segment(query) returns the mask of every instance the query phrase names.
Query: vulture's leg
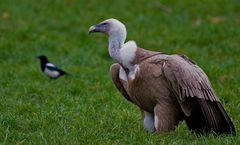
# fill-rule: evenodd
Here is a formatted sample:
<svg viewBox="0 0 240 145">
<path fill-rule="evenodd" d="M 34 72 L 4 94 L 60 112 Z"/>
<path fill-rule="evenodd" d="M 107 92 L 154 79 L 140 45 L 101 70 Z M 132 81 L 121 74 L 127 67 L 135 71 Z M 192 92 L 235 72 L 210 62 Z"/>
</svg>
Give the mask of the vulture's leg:
<svg viewBox="0 0 240 145">
<path fill-rule="evenodd" d="M 151 133 L 156 131 L 154 124 L 154 114 L 152 113 L 146 112 L 148 111 L 143 111 L 143 116 L 144 118 L 143 119 L 144 127 L 147 131 Z"/>
<path fill-rule="evenodd" d="M 161 133 L 168 132 L 175 129 L 177 126 L 180 120 L 178 115 L 176 111 L 170 107 L 171 106 L 160 104 L 162 105 L 157 104 L 154 108 L 154 125 L 156 129 L 157 132 Z"/>
<path fill-rule="evenodd" d="M 133 102 L 128 94 L 126 90 L 127 86 L 127 81 L 125 80 L 120 79 L 119 76 L 121 66 L 117 63 L 113 64 L 112 64 L 110 68 L 110 74 L 113 82 L 117 88 L 120 92 L 128 101 Z"/>
</svg>

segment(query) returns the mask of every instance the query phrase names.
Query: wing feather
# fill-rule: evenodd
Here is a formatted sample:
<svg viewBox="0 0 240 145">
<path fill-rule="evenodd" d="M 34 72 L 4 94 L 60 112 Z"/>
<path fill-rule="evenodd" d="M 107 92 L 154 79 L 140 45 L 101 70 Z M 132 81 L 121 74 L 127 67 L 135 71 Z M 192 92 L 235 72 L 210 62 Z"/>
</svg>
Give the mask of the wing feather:
<svg viewBox="0 0 240 145">
<path fill-rule="evenodd" d="M 110 69 L 110 73 L 112 80 L 116 87 L 125 98 L 129 101 L 133 103 L 132 99 L 131 98 L 125 89 L 123 85 L 120 80 L 119 76 L 120 66 L 120 65 L 116 63 L 112 65 Z"/>
<path fill-rule="evenodd" d="M 51 63 L 47 63 L 46 66 L 46 68 L 52 71 L 57 71 L 62 75 L 63 74 L 67 74 L 67 73 L 59 68 L 55 65 Z"/>
<path fill-rule="evenodd" d="M 214 91 L 209 81 L 207 76 L 200 67 L 199 67 L 195 64 L 192 63 L 192 61 L 188 61 L 191 59 L 187 59 L 185 55 L 184 57 L 177 55 L 169 55 L 171 56 L 167 57 L 165 63 L 163 67 L 164 74 L 168 80 L 175 91 L 181 96 L 180 100 L 185 100 L 186 98 L 184 97 L 195 97 L 206 100 L 215 101 L 219 101 L 219 100 Z"/>
<path fill-rule="evenodd" d="M 218 134 L 228 133 L 235 134 L 235 128 L 230 118 L 227 114 L 215 93 L 209 81 L 207 76 L 202 69 L 185 56 L 175 55 L 169 55 L 165 60 L 163 67 L 163 73 L 175 93 L 181 107 L 186 116 L 186 122 L 188 125 L 188 127 L 198 132 L 210 132 L 212 131 Z M 190 110 L 183 105 L 187 103 L 191 105 Z"/>
</svg>

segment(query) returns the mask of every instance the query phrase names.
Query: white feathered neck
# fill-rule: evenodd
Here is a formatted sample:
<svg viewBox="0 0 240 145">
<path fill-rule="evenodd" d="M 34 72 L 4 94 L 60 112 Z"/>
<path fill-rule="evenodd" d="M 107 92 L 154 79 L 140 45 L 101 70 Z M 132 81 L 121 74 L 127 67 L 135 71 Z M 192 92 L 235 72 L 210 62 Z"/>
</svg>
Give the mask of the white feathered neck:
<svg viewBox="0 0 240 145">
<path fill-rule="evenodd" d="M 133 41 L 129 41 L 126 43 L 124 43 L 126 39 L 127 33 L 126 28 L 121 22 L 113 20 L 111 29 L 109 33 L 109 45 L 108 49 L 110 56 L 124 67 L 129 69 L 132 67 L 131 63 L 135 57 L 136 56 L 137 46 L 135 42 Z"/>
</svg>

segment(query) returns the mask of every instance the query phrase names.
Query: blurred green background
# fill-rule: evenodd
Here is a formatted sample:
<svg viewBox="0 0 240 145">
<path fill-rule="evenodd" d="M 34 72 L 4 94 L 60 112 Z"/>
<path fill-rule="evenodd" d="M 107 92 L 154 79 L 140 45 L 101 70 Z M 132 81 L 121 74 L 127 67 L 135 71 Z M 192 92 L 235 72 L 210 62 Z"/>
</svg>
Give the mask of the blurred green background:
<svg viewBox="0 0 240 145">
<path fill-rule="evenodd" d="M 107 50 L 107 38 L 102 35 L 89 35 L 87 30 L 90 26 L 108 18 L 117 18 L 126 25 L 128 32 L 128 40 L 135 40 L 139 46 L 146 49 L 171 53 L 185 54 L 199 64 L 206 72 L 214 88 L 232 119 L 238 133 L 240 125 L 240 97 L 240 66 L 240 0 L 202 0 L 196 1 L 180 0 L 154 0 L 150 1 L 144 0 L 130 0 L 126 1 L 108 0 L 97 1 L 93 0 L 0 0 L 0 144 L 165 144 L 240 144 L 240 136 L 232 137 L 219 137 L 211 135 L 198 137 L 190 132 L 183 121 L 176 131 L 165 134 L 150 134 L 144 131 L 140 113 L 138 108 L 125 100 L 118 92 L 112 83 L 109 74 L 109 66 L 114 62 L 109 56 Z M 72 73 L 74 77 L 64 77 L 52 82 L 42 74 L 40 70 L 39 62 L 35 57 L 43 53 L 54 63 L 68 72 Z"/>
</svg>

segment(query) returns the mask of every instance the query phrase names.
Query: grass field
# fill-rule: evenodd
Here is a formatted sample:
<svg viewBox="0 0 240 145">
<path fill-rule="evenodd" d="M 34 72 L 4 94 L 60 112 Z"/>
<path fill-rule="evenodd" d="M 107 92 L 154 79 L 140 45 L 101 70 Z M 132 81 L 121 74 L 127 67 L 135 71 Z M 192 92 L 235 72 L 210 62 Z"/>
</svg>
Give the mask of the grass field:
<svg viewBox="0 0 240 145">
<path fill-rule="evenodd" d="M 240 0 L 210 0 L 188 1 L 163 0 L 161 3 L 157 0 L 148 1 L 140 0 L 119 1 L 105 0 L 98 1 L 78 0 L 0 0 L 0 144 L 101 144 L 169 144 L 174 145 L 185 144 L 213 144 L 240 144 L 239 133 L 235 137 L 229 136 L 219 137 L 211 135 L 198 137 L 190 132 L 183 121 L 175 132 L 164 134 L 150 134 L 144 131 L 140 113 L 138 108 L 125 100 L 116 89 L 110 80 L 109 67 L 113 62 L 107 53 L 107 38 L 101 35 L 89 35 L 87 30 L 90 26 L 110 17 L 116 18 L 124 22 L 128 29 L 128 38 L 136 41 L 140 47 L 163 52 L 185 54 L 198 63 L 208 75 L 214 88 L 228 113 L 234 122 L 237 132 L 240 131 L 240 73 Z M 74 77 L 64 77 L 52 82 L 40 72 L 39 62 L 35 57 L 43 53 L 48 56 L 50 60 L 65 70 L 72 73 Z"/>
</svg>

